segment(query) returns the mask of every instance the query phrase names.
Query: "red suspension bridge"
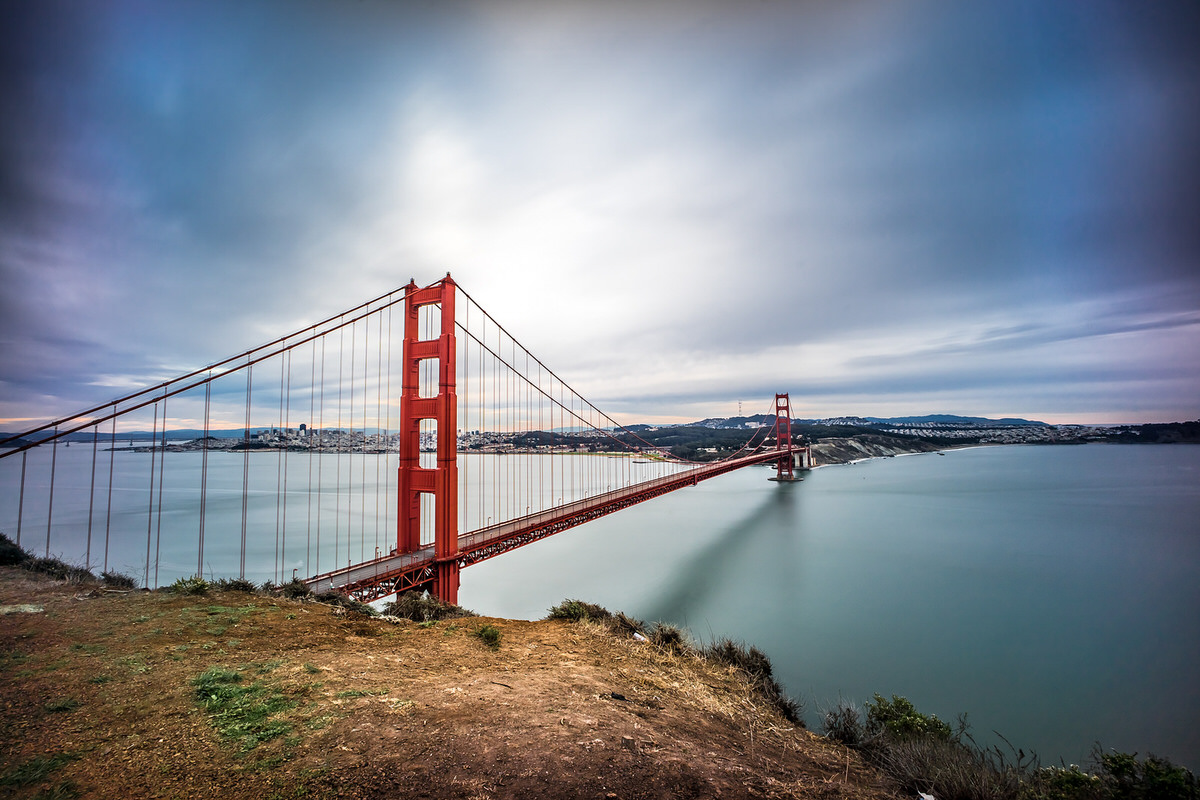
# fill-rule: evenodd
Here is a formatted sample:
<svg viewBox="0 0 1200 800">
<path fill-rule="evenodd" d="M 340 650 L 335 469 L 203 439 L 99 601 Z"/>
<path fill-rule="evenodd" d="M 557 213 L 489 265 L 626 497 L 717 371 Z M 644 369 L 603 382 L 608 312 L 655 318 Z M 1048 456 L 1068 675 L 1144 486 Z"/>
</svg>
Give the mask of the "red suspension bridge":
<svg viewBox="0 0 1200 800">
<path fill-rule="evenodd" d="M 789 395 L 776 394 L 768 423 L 750 432 L 742 449 L 719 462 L 693 463 L 676 458 L 601 412 L 519 343 L 448 276 L 426 287 L 410 284 L 288 336 L 92 408 L 0 439 L 0 529 L 28 550 L 104 571 L 138 574 L 146 588 L 193 574 L 303 580 L 315 591 L 340 591 L 365 601 L 424 587 L 446 602 L 457 602 L 460 569 L 619 510 L 749 465 L 775 465 L 775 480 L 794 480 L 810 463 L 807 449 L 792 442 Z"/>
</svg>

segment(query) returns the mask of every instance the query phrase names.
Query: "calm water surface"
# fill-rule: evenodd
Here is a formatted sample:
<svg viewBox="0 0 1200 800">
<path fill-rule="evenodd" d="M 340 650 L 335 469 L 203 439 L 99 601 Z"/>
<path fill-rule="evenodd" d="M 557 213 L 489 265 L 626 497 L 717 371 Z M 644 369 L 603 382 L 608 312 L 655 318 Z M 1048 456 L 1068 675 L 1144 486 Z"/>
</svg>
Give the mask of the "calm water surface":
<svg viewBox="0 0 1200 800">
<path fill-rule="evenodd" d="M 1097 739 L 1107 748 L 1163 755 L 1195 769 L 1200 760 L 1200 446 L 1089 446 L 977 448 L 817 469 L 800 485 L 770 484 L 766 469 L 746 469 L 633 508 L 465 571 L 460 600 L 483 614 L 536 618 L 564 597 L 578 597 L 645 618 L 684 624 L 700 639 L 731 635 L 766 650 L 788 690 L 806 700 L 810 724 L 816 724 L 815 709 L 840 697 L 860 702 L 875 693 L 905 695 L 921 709 L 948 719 L 967 711 L 976 735 L 999 731 L 1017 746 L 1038 751 L 1044 763 L 1083 762 Z"/>
</svg>

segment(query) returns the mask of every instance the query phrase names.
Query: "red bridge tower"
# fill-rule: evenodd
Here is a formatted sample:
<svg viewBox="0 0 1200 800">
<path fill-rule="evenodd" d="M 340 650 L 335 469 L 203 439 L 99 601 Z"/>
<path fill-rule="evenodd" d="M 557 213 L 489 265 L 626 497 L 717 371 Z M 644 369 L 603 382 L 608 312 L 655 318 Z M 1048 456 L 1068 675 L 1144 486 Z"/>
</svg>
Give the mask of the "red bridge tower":
<svg viewBox="0 0 1200 800">
<path fill-rule="evenodd" d="M 456 604 L 459 585 L 458 540 L 457 398 L 456 392 L 455 285 L 448 273 L 446 278 L 426 288 L 418 288 L 413 281 L 406 287 L 399 442 L 397 553 L 409 553 L 421 549 L 421 531 L 433 527 L 435 556 L 432 594 L 444 602 Z M 420 467 L 421 422 L 432 419 L 436 423 L 437 463 L 434 469 Z M 420 340 L 418 320 L 421 307 L 440 305 L 440 335 L 435 339 Z M 438 389 L 436 396 L 422 397 L 420 393 L 421 361 L 437 359 Z M 422 495 L 432 495 L 433 503 L 422 504 Z M 428 516 L 431 509 L 433 517 L 431 527 Z"/>
</svg>

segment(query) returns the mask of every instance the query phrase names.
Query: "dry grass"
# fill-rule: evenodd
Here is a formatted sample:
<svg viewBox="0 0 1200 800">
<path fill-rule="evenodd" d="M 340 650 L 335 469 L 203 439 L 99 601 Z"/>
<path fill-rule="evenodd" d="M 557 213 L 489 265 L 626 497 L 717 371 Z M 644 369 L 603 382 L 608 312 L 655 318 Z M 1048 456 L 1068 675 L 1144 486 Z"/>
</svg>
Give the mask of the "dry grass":
<svg viewBox="0 0 1200 800">
<path fill-rule="evenodd" d="M 1 632 L 7 656 L 0 664 L 0 721 L 14 746 L 0 753 L 0 774 L 35 775 L 15 796 L 26 799 L 76 786 L 81 796 L 222 796 L 231 800 L 277 796 L 402 797 L 419 785 L 432 797 L 543 797 L 555 800 L 612 793 L 622 797 L 811 797 L 882 798 L 880 779 L 844 749 L 786 723 L 735 668 L 630 637 L 593 623 L 529 622 L 484 618 L 428 624 L 371 618 L 303 600 L 210 589 L 207 595 L 96 591 L 0 567 L 0 604 L 28 603 L 45 611 L 5 616 Z M 472 631 L 486 624 L 503 634 L 497 651 L 482 646 Z"/>
</svg>

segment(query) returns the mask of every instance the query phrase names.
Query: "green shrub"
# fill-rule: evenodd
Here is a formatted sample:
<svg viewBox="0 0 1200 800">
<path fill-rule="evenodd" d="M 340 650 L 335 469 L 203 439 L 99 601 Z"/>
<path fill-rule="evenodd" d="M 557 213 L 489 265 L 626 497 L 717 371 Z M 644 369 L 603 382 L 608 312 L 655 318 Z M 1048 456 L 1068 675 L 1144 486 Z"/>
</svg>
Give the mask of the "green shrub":
<svg viewBox="0 0 1200 800">
<path fill-rule="evenodd" d="M 314 595 L 314 599 L 323 604 L 339 607 L 367 616 L 378 616 L 378 612 L 372 606 L 335 591 L 328 591 Z"/>
<path fill-rule="evenodd" d="M 874 731 L 883 730 L 895 737 L 928 736 L 943 740 L 949 740 L 953 734 L 951 727 L 933 715 L 927 715 L 917 711 L 912 703 L 905 698 L 895 695 L 888 701 L 876 692 L 873 701 L 866 703 L 868 728 Z"/>
<path fill-rule="evenodd" d="M 851 747 L 857 748 L 864 744 L 868 737 L 867 731 L 861 714 L 857 705 L 840 699 L 834 707 L 821 710 L 822 724 L 822 731 L 828 738 Z"/>
<path fill-rule="evenodd" d="M 918 712 L 906 698 L 894 696 L 888 701 L 877 694 L 866 706 L 866 720 L 852 704 L 842 704 L 824 713 L 825 734 L 858 750 L 869 763 L 881 770 L 901 793 L 925 792 L 939 798 L 962 798 L 968 800 L 1160 800 L 1198 800 L 1196 778 L 1187 770 L 1151 755 L 1140 762 L 1135 755 L 1121 753 L 1094 754 L 1091 772 L 1077 766 L 1040 768 L 1036 755 L 1007 744 L 1007 751 L 997 747 L 983 748 L 974 743 L 964 718 L 953 728 L 935 716 Z"/>
<path fill-rule="evenodd" d="M 118 572 L 102 572 L 101 578 L 106 586 L 116 589 L 128 590 L 136 588 L 136 581 L 131 577 Z"/>
<path fill-rule="evenodd" d="M 456 605 L 444 603 L 433 596 L 423 592 L 411 591 L 397 596 L 396 600 L 388 603 L 384 607 L 384 614 L 418 622 L 423 622 L 476 616 L 473 612 Z"/>
<path fill-rule="evenodd" d="M 1104 788 L 1100 776 L 1083 771 L 1077 764 L 1067 767 L 1047 767 L 1036 770 L 1024 786 L 1020 796 L 1024 800 L 1104 800 Z"/>
<path fill-rule="evenodd" d="M 4 534 L 0 532 L 0 566 L 8 566 L 19 565 L 25 562 L 29 558 L 24 550 Z"/>
<path fill-rule="evenodd" d="M 298 599 L 310 596 L 312 593 L 307 584 L 296 578 L 294 578 L 288 582 L 279 586 L 278 589 L 284 597 L 292 599 Z"/>
<path fill-rule="evenodd" d="M 197 576 L 193 576 L 178 579 L 166 588 L 167 592 L 174 594 L 191 596 L 196 595 L 206 595 L 210 587 L 209 583 L 201 577 Z"/>
<path fill-rule="evenodd" d="M 567 599 L 558 605 L 550 607 L 547 619 L 563 619 L 575 622 L 586 620 L 597 622 L 607 622 L 612 618 L 612 614 L 606 609 L 601 606 L 574 599 Z"/>
<path fill-rule="evenodd" d="M 489 624 L 483 624 L 474 631 L 474 635 L 478 637 L 486 645 L 495 651 L 499 648 L 502 636 L 501 631 L 496 626 Z"/>
<path fill-rule="evenodd" d="M 1137 755 L 1115 751 L 1106 753 L 1096 750 L 1092 758 L 1092 772 L 1088 772 L 1076 765 L 1036 769 L 1026 776 L 1019 796 L 1020 800 L 1196 800 L 1200 795 L 1195 775 L 1185 768 L 1174 765 L 1169 760 L 1150 755 L 1139 761 Z"/>
<path fill-rule="evenodd" d="M 255 584 L 244 579 L 232 579 L 222 578 L 217 580 L 212 584 L 213 588 L 222 591 L 228 591 L 248 593 L 254 593 L 258 590 Z"/>
<path fill-rule="evenodd" d="M 1175 765 L 1168 760 L 1150 754 L 1140 762 L 1135 754 L 1115 752 L 1099 754 L 1102 784 L 1115 800 L 1193 800 L 1200 795 L 1195 776 L 1189 770 Z"/>
<path fill-rule="evenodd" d="M 95 580 L 95 576 L 90 571 L 80 567 L 70 565 L 55 557 L 29 557 L 23 562 L 22 566 L 30 571 L 44 574 L 54 579 L 72 582 Z"/>
</svg>

